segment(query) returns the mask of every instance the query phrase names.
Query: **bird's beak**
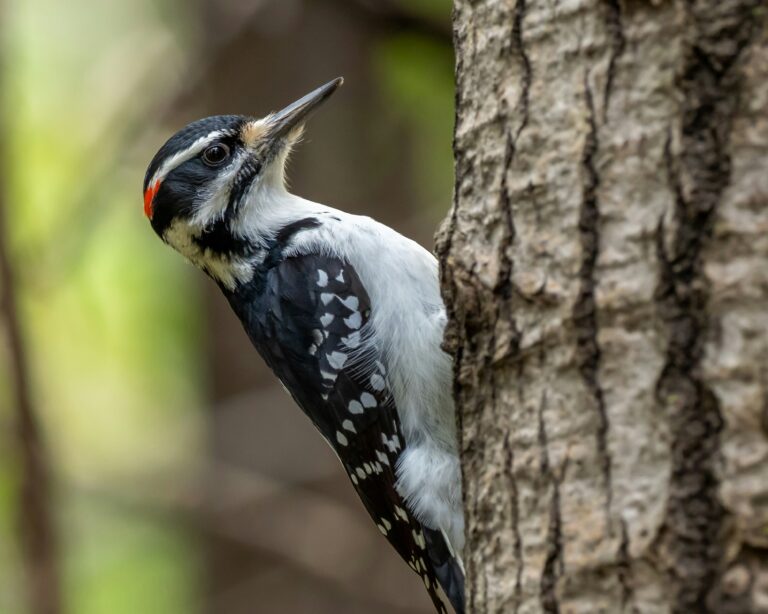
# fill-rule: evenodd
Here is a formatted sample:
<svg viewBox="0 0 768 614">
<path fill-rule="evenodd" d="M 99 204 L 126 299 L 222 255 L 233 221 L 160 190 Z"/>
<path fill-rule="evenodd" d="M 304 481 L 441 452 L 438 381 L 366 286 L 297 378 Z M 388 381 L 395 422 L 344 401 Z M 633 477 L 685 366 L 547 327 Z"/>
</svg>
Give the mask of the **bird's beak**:
<svg viewBox="0 0 768 614">
<path fill-rule="evenodd" d="M 267 122 L 268 138 L 273 141 L 288 134 L 295 128 L 303 123 L 311 113 L 332 95 L 344 82 L 343 78 L 337 78 L 332 81 L 320 87 L 271 116 Z"/>
</svg>

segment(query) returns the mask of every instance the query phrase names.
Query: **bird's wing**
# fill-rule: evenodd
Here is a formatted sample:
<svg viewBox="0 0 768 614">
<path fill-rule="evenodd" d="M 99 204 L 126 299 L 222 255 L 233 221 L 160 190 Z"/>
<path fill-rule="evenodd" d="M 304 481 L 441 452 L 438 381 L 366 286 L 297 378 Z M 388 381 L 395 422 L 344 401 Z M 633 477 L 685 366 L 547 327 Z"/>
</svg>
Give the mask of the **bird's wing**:
<svg viewBox="0 0 768 614">
<path fill-rule="evenodd" d="M 395 488 L 397 462 L 405 443 L 395 405 L 389 388 L 384 360 L 371 340 L 370 298 L 351 264 L 331 256 L 310 254 L 285 258 L 265 274 L 249 315 L 251 337 L 263 357 L 336 452 L 367 510 L 379 529 L 401 556 L 421 577 L 438 611 L 446 612 L 437 590 L 437 579 L 444 586 L 450 575 L 446 592 L 454 604 L 463 609 L 463 586 L 459 595 L 455 579 L 458 564 L 445 546 L 443 535 L 429 530 L 415 518 Z"/>
</svg>

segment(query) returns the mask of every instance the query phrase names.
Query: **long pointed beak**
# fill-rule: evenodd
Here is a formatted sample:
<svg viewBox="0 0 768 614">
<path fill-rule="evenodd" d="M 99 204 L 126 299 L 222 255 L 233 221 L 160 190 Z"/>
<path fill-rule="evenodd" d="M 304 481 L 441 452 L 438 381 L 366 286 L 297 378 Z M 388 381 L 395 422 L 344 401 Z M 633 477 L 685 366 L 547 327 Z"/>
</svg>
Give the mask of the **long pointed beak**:
<svg viewBox="0 0 768 614">
<path fill-rule="evenodd" d="M 318 88 L 270 117 L 268 121 L 268 133 L 271 140 L 284 136 L 307 119 L 310 114 L 333 94 L 344 82 L 343 78 L 337 78 L 332 81 Z"/>
</svg>

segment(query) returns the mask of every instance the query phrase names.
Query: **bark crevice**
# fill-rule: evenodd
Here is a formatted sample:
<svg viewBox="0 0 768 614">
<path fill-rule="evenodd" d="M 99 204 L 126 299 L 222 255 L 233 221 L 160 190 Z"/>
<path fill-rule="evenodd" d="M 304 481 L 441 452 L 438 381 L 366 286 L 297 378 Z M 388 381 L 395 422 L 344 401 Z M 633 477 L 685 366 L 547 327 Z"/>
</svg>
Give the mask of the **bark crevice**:
<svg viewBox="0 0 768 614">
<path fill-rule="evenodd" d="M 621 587 L 621 592 L 622 610 L 626 610 L 632 598 L 634 590 L 632 576 L 631 556 L 629 548 L 630 544 L 628 528 L 625 520 L 620 517 L 621 539 L 616 562 L 619 582 Z"/>
<path fill-rule="evenodd" d="M 595 273 L 600 246 L 600 213 L 597 192 L 601 180 L 594 161 L 599 145 L 597 124 L 593 96 L 586 74 L 584 84 L 588 129 L 582 150 L 581 163 L 583 175 L 581 200 L 578 226 L 581 251 L 581 259 L 579 273 L 579 289 L 572 311 L 572 318 L 576 339 L 576 354 L 580 375 L 590 396 L 598 418 L 596 433 L 598 455 L 606 498 L 606 527 L 611 531 L 610 512 L 612 496 L 611 475 L 611 461 L 608 445 L 609 422 L 604 395 L 599 376 L 601 352 L 597 337 L 599 332 L 595 291 L 596 282 Z"/>
<path fill-rule="evenodd" d="M 513 48 L 517 54 L 522 69 L 521 88 L 521 92 L 519 105 L 521 113 L 521 121 L 515 135 L 515 144 L 528 123 L 528 119 L 530 99 L 530 90 L 533 76 L 531 60 L 526 50 L 523 40 L 523 21 L 525 17 L 527 7 L 526 0 L 517 0 L 515 7 L 513 19 L 512 36 Z"/>
<path fill-rule="evenodd" d="M 610 53 L 603 96 L 603 122 L 607 122 L 611 94 L 612 94 L 617 62 L 624 52 L 626 45 L 626 40 L 623 27 L 621 1 L 619 0 L 603 0 L 606 9 L 605 24 L 610 36 L 611 42 Z"/>
<path fill-rule="evenodd" d="M 515 576 L 514 603 L 514 614 L 518 613 L 522 596 L 522 578 L 524 561 L 522 550 L 522 537 L 520 529 L 519 495 L 519 491 L 515 475 L 514 458 L 514 451 L 508 436 L 504 443 L 504 450 L 506 458 L 506 465 L 505 470 L 509 480 L 510 494 L 510 506 L 511 522 L 514 538 L 514 542 L 513 546 L 515 559 L 517 567 Z"/>
<path fill-rule="evenodd" d="M 560 606 L 557 591 L 558 579 L 562 576 L 564 567 L 562 532 L 562 518 L 560 494 L 560 484 L 563 477 L 557 475 L 552 466 L 549 454 L 549 441 L 545 422 L 544 413 L 547 403 L 546 392 L 543 392 L 538 414 L 538 442 L 540 450 L 540 474 L 547 478 L 551 492 L 549 511 L 549 522 L 546 540 L 546 555 L 540 583 L 539 599 L 542 610 L 547 614 L 559 614 Z"/>
<path fill-rule="evenodd" d="M 504 161 L 500 189 L 501 206 L 500 211 L 504 219 L 505 231 L 499 246 L 500 261 L 501 265 L 495 291 L 499 293 L 504 300 L 508 300 L 512 297 L 513 285 L 512 280 L 513 264 L 509 251 L 515 238 L 515 227 L 512 210 L 512 199 L 508 184 L 508 176 L 511 171 L 517 149 L 517 143 L 528 122 L 530 89 L 532 78 L 532 69 L 530 60 L 525 49 L 522 36 L 523 22 L 526 10 L 526 0 L 517 0 L 514 9 L 511 37 L 511 48 L 517 56 L 522 72 L 520 85 L 521 89 L 517 108 L 519 109 L 520 121 L 515 131 L 509 130 L 506 135 Z M 512 116 L 508 111 L 504 119 L 506 124 L 512 126 Z"/>
</svg>

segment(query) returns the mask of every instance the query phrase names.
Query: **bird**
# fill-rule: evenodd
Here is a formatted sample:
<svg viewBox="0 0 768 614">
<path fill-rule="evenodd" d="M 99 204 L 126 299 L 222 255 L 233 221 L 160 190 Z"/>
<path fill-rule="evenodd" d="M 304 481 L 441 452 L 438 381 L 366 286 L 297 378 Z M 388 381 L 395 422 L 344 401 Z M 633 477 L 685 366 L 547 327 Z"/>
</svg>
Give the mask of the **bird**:
<svg viewBox="0 0 768 614">
<path fill-rule="evenodd" d="M 352 214 L 296 196 L 286 188 L 286 163 L 311 114 L 343 84 L 343 78 L 334 79 L 279 111 L 260 118 L 243 115 L 216 115 L 187 124 L 164 143 L 150 162 L 143 182 L 144 212 L 157 236 L 206 273 L 220 288 L 255 348 L 336 454 L 372 520 L 401 557 L 420 576 L 438 613 L 447 612 L 440 589 L 457 614 L 464 613 L 464 524 L 461 477 L 452 382 L 453 363 L 441 345 L 448 316 L 440 294 L 438 264 L 434 256 L 422 246 L 369 217 Z"/>
</svg>

